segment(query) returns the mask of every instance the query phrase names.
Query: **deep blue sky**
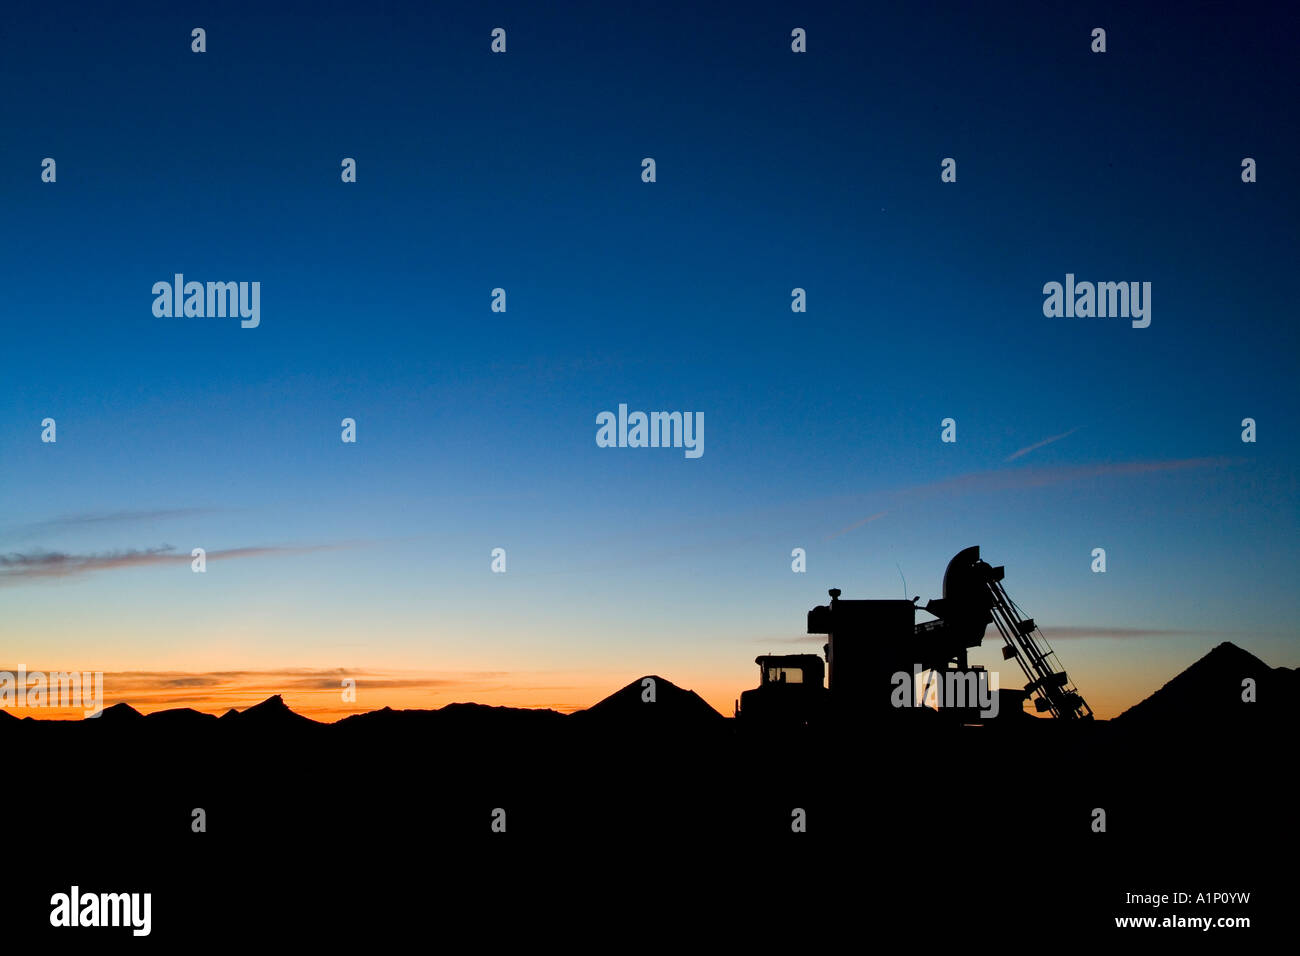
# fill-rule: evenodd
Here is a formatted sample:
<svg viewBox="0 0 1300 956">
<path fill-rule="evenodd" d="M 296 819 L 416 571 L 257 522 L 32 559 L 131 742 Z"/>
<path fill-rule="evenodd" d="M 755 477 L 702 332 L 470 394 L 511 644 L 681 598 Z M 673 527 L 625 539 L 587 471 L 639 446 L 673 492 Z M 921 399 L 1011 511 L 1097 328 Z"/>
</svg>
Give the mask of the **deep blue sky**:
<svg viewBox="0 0 1300 956">
<path fill-rule="evenodd" d="M 16 657 L 86 666 L 376 666 L 563 673 L 571 683 L 548 704 L 581 707 L 587 688 L 656 670 L 715 702 L 751 683 L 752 655 L 794 638 L 829 585 L 861 598 L 913 594 L 935 597 L 947 558 L 973 542 L 1008 570 L 1007 589 L 1045 627 L 1159 631 L 1055 642 L 1082 691 L 1134 701 L 1224 638 L 1278 664 L 1297 665 L 1296 451 L 1296 14 L 1208 5 L 1173 16 L 1113 5 L 870 11 L 857 4 L 740 4 L 710 13 L 685 4 L 310 4 L 277 14 L 263 6 L 54 4 L 10 10 L 0 32 L 3 331 L 0 365 L 0 553 L 93 556 L 145 548 L 348 547 L 212 565 L 200 594 L 183 564 L 4 581 L 0 638 Z M 595 447 L 595 415 L 618 406 L 705 412 L 705 454 Z M 261 327 L 226 319 L 155 319 L 150 286 L 181 271 L 191 280 L 260 280 Z M 1152 320 L 1044 318 L 1042 286 L 1070 272 L 1082 280 L 1152 282 Z M 489 550 L 508 550 L 508 574 L 488 573 Z M 338 441 L 342 417 L 358 419 L 358 445 Z M 58 445 L 39 443 L 43 417 L 58 419 Z M 488 53 L 494 26 L 509 31 L 506 55 Z M 1089 552 L 1107 548 L 1108 574 L 1089 573 Z M 1093 26 L 1108 29 L 1108 53 L 1088 51 Z M 808 549 L 808 574 L 790 573 L 793 546 Z M 794 26 L 808 29 L 808 54 L 789 52 Z M 342 157 L 357 158 L 358 183 L 339 182 Z M 939 443 L 942 418 L 958 420 L 958 443 Z M 208 53 L 190 53 L 192 27 L 207 29 Z M 1239 441 L 1245 416 L 1259 421 L 1258 444 Z M 788 308 L 794 286 L 808 290 L 807 315 Z M 508 290 L 508 313 L 488 311 L 495 286 Z M 1244 156 L 1259 161 L 1259 182 L 1240 182 Z M 58 160 L 58 183 L 39 181 L 44 156 Z M 940 183 L 939 161 L 951 155 L 959 182 Z M 658 161 L 656 184 L 639 180 L 644 156 Z M 1016 451 L 1065 432 L 1068 436 L 1007 462 Z M 1111 466 L 1165 462 L 1134 475 Z"/>
</svg>

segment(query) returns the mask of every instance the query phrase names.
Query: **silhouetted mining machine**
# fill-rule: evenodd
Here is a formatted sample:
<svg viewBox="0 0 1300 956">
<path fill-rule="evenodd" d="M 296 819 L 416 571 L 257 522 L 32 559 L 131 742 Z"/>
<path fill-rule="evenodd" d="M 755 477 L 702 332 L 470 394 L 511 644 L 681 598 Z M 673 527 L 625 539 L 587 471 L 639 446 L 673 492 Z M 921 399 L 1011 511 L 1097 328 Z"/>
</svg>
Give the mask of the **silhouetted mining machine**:
<svg viewBox="0 0 1300 956">
<path fill-rule="evenodd" d="M 927 672 L 926 687 L 968 690 L 954 702 L 936 694 L 941 715 L 963 723 L 987 723 L 991 709 L 976 704 L 978 687 L 988 688 L 986 669 L 968 664 L 968 650 L 982 644 L 988 624 L 994 624 L 1003 641 L 1002 660 L 1014 659 L 1028 681 L 1022 690 L 1000 689 L 996 714 L 1004 718 L 1019 716 L 1026 698 L 1033 698 L 1036 711 L 1063 720 L 1092 719 L 1092 711 L 1070 680 L 1032 618 L 1025 618 L 1002 586 L 1005 569 L 984 562 L 977 545 L 962 551 L 949 562 L 943 578 L 943 598 L 929 601 L 923 609 L 938 620 L 915 623 L 916 599 L 908 600 L 841 600 L 839 589 L 830 589 L 831 602 L 808 611 L 807 633 L 828 635 L 823 649 L 829 672 L 827 688 L 822 686 L 823 660 L 817 655 L 767 655 L 756 658 L 762 676 L 759 687 L 742 693 L 735 712 L 748 725 L 801 725 L 818 723 L 831 715 L 838 720 L 887 719 L 934 709 L 899 703 L 901 699 L 915 696 L 910 677 Z M 900 685 L 899 674 L 909 675 L 905 688 Z"/>
</svg>

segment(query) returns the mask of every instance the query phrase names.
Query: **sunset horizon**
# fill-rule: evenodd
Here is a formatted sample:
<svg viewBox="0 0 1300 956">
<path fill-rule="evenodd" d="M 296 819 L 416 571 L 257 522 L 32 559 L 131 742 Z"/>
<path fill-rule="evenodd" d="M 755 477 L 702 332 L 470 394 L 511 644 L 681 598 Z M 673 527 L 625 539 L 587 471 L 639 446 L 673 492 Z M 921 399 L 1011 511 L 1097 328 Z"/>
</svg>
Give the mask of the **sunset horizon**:
<svg viewBox="0 0 1300 956">
<path fill-rule="evenodd" d="M 561 681 L 560 685 L 511 684 L 506 673 L 482 674 L 391 670 L 379 672 L 357 667 L 275 669 L 253 672 L 236 670 L 143 672 L 139 671 L 103 672 L 103 709 L 121 703 L 145 715 L 164 710 L 186 708 L 218 716 L 232 709 L 239 711 L 279 696 L 292 711 L 325 723 L 376 710 L 435 710 L 450 704 L 477 704 L 495 707 L 548 710 L 566 714 L 586 709 L 646 676 L 655 676 L 698 695 L 724 717 L 732 716 L 734 701 L 756 680 L 753 663 L 739 673 L 701 680 L 660 667 L 622 675 L 610 674 L 604 683 L 589 675 L 536 673 L 538 680 Z M 1094 635 L 1096 640 L 1124 641 L 1139 636 L 1174 641 L 1178 650 L 1187 654 L 1180 667 L 1152 680 L 1145 676 L 1124 686 L 1137 688 L 1134 694 L 1117 694 L 1113 687 L 1089 684 L 1089 700 L 1097 719 L 1111 719 L 1146 698 L 1213 648 L 1226 642 L 1253 654 L 1244 636 L 1200 635 L 1195 643 L 1132 629 L 1116 629 L 1115 633 Z M 84 711 L 76 706 L 15 706 L 0 700 L 0 707 L 15 717 L 63 720 L 84 718 Z M 767 653 L 821 653 L 811 636 L 768 646 Z M 22 667 L 32 682 L 35 673 L 47 675 L 65 668 Z M 1073 633 L 1062 640 L 1068 658 L 1070 645 L 1085 628 L 1063 628 Z M 350 680 L 355 703 L 338 703 Z M 18 673 L 18 666 L 0 669 L 0 673 Z M 1050 638 L 1054 628 L 1043 624 L 1043 633 Z M 1260 658 L 1272 667 L 1285 666 Z"/>
</svg>

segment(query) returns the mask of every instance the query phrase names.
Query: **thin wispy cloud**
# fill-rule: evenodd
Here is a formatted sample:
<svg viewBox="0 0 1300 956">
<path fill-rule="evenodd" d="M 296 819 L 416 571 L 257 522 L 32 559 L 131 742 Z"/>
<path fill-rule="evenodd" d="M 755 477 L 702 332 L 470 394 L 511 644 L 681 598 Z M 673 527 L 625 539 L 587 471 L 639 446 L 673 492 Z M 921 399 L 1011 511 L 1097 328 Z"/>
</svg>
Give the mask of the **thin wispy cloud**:
<svg viewBox="0 0 1300 956">
<path fill-rule="evenodd" d="M 358 680 L 400 680 L 400 686 L 428 686 L 467 683 L 498 679 L 513 676 L 510 671 L 470 671 L 440 672 L 437 676 L 424 672 L 409 670 L 379 670 L 357 667 L 311 668 L 310 667 L 234 670 L 185 671 L 177 670 L 129 670 L 104 672 L 106 681 L 126 689 L 137 688 L 229 685 L 249 681 L 257 681 L 278 685 L 286 681 L 352 678 Z M 28 666 L 24 669 L 33 674 L 41 668 Z M 17 667 L 10 667 L 0 672 L 16 672 Z"/>
<path fill-rule="evenodd" d="M 98 572 L 137 567 L 186 563 L 193 560 L 190 551 L 180 552 L 171 544 L 152 548 L 81 554 L 58 551 L 14 552 L 0 555 L 0 586 L 30 581 L 72 578 Z M 205 558 L 208 562 L 243 558 L 294 555 L 335 550 L 358 546 L 360 541 L 298 546 L 257 546 L 208 551 Z"/>
<path fill-rule="evenodd" d="M 969 473 L 938 481 L 897 488 L 886 494 L 899 503 L 916 498 L 1022 490 L 1102 477 L 1122 477 L 1237 465 L 1242 459 L 1219 457 L 1206 457 L 1143 462 L 1099 463 L 1071 466 L 1026 466 Z M 880 511 L 831 534 L 822 540 L 827 541 L 848 533 L 888 513 Z"/>
<path fill-rule="evenodd" d="M 1030 445 L 1015 452 L 1004 460 L 1004 462 L 1010 462 L 1026 455 L 1038 449 L 1067 437 L 1079 430 L 1077 426 L 1066 432 L 1052 436 Z"/>
<path fill-rule="evenodd" d="M 3 530 L 3 537 L 20 539 L 64 531 L 185 518 L 215 513 L 217 509 L 192 507 L 186 508 L 112 511 L 69 514 L 39 521 L 11 526 Z"/>
<path fill-rule="evenodd" d="M 829 541 L 855 530 L 888 514 L 888 511 L 881 511 L 858 521 L 828 535 L 823 538 L 823 542 Z"/>
<path fill-rule="evenodd" d="M 473 672 L 433 674 L 407 671 L 376 671 L 364 668 L 283 668 L 275 669 L 193 672 L 173 671 L 125 671 L 104 673 L 106 694 L 126 699 L 162 701 L 178 699 L 176 691 L 204 691 L 208 693 L 185 695 L 188 700 L 204 698 L 225 699 L 230 691 L 253 696 L 296 691 L 339 691 L 345 678 L 355 681 L 357 686 L 369 689 L 443 689 L 476 686 L 508 676 L 508 672 Z"/>
<path fill-rule="evenodd" d="M 1188 636 L 1229 638 L 1238 636 L 1239 632 L 1213 629 L 1147 628 L 1121 627 L 1105 625 L 1068 625 L 1056 626 L 1045 624 L 1040 626 L 1041 633 L 1050 641 L 1057 639 L 1067 640 L 1093 638 L 1127 639 L 1183 637 Z M 825 643 L 825 635 L 798 635 L 789 637 L 763 638 L 755 639 L 754 643 L 767 644 L 783 644 Z M 990 624 L 984 636 L 985 642 L 997 642 L 1000 633 Z"/>
<path fill-rule="evenodd" d="M 1044 626 L 1040 629 L 1049 640 L 1058 639 L 1101 638 L 1124 639 L 1159 637 L 1194 636 L 1207 636 L 1232 637 L 1240 632 L 1209 629 L 1143 628 L 1080 625 L 1060 626 Z"/>
<path fill-rule="evenodd" d="M 154 564 L 174 563 L 182 559 L 173 546 L 166 545 L 155 548 L 107 552 L 95 554 L 76 554 L 54 551 L 0 554 L 0 584 L 23 579 L 71 576 L 95 571 Z"/>
<path fill-rule="evenodd" d="M 899 490 L 899 496 L 924 496 L 1011 490 L 1022 490 L 1102 477 L 1122 477 L 1181 471 L 1203 468 L 1224 467 L 1235 464 L 1240 460 L 1221 457 L 1207 457 L 1143 462 L 1099 463 L 1070 466 L 1037 467 L 1033 466 L 971 473 Z"/>
</svg>

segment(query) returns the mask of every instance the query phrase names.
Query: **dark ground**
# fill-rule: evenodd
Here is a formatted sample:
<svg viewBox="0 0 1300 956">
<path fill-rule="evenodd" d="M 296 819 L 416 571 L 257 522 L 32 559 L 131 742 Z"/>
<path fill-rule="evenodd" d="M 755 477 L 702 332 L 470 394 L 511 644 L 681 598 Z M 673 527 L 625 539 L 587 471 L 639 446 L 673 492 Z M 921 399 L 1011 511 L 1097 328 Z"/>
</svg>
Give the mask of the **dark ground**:
<svg viewBox="0 0 1300 956">
<path fill-rule="evenodd" d="M 10 758 L 5 925 L 9 939 L 35 933 L 68 945 L 155 946 L 364 936 L 377 944 L 407 938 L 448 946 L 461 939 L 575 947 L 761 942 L 901 939 L 896 945 L 1007 945 L 1075 950 L 1074 941 L 1093 936 L 1142 944 L 1248 946 L 1290 931 L 1287 913 L 1295 883 L 1294 727 L 1260 711 L 1258 719 L 1200 725 L 1118 721 L 1068 724 L 1028 718 L 1013 728 L 953 728 L 905 723 L 795 735 L 745 735 L 732 721 L 669 705 L 650 718 L 628 706 L 573 716 L 456 704 L 441 711 L 377 712 L 327 726 L 306 721 L 274 701 L 222 720 L 181 712 L 141 717 L 120 707 L 84 723 L 0 719 L 0 737 Z M 75 883 L 85 890 L 153 893 L 153 933 L 137 940 L 124 929 L 50 929 L 49 897 Z M 1250 915 L 1252 929 L 1115 929 L 1114 916 Z M 1125 906 L 1125 893 L 1250 891 L 1245 906 Z M 807 832 L 791 832 L 793 808 L 806 810 Z M 493 808 L 506 810 L 506 833 L 491 832 Z M 207 832 L 190 829 L 195 807 L 206 810 Z M 1106 811 L 1106 832 L 1092 830 L 1093 808 Z"/>
</svg>

